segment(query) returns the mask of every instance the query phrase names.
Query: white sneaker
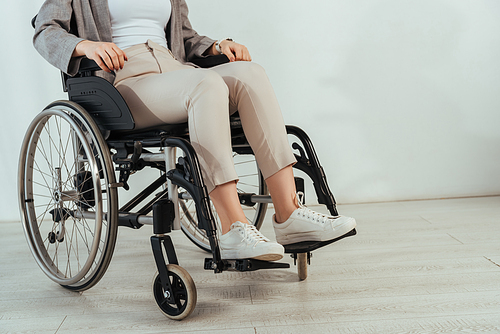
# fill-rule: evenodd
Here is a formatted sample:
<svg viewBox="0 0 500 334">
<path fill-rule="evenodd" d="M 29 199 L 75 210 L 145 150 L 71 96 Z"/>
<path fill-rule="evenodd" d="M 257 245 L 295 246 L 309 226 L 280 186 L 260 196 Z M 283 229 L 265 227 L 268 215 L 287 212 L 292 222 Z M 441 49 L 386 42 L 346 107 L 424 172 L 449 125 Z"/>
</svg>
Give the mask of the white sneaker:
<svg viewBox="0 0 500 334">
<path fill-rule="evenodd" d="M 343 216 L 329 216 L 313 211 L 304 206 L 298 192 L 299 202 L 299 206 L 286 221 L 280 224 L 276 222 L 274 214 L 273 217 L 273 224 L 275 231 L 277 241 L 279 244 L 286 245 L 306 241 L 328 241 L 342 236 L 354 229 L 356 226 L 356 222 L 354 218 Z"/>
<path fill-rule="evenodd" d="M 267 261 L 274 261 L 279 260 L 283 257 L 284 249 L 280 244 L 271 241 L 260 233 L 255 226 L 247 224 L 237 221 L 231 225 L 230 231 L 220 237 L 220 246 L 222 259 L 244 259 L 249 258 Z"/>
</svg>

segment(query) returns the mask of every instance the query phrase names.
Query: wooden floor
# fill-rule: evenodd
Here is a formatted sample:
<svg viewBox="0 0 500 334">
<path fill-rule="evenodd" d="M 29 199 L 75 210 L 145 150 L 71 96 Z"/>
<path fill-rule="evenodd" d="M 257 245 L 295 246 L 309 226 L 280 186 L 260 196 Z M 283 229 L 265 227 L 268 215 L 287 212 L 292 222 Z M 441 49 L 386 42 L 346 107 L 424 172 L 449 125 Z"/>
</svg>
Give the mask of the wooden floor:
<svg viewBox="0 0 500 334">
<path fill-rule="evenodd" d="M 38 267 L 29 252 L 20 222 L 0 223 L 0 332 L 33 333 L 248 333 L 437 333 L 463 332 L 500 333 L 500 197 L 475 198 L 351 205 L 340 206 L 341 214 L 354 216 L 358 222 L 358 235 L 314 252 L 307 280 L 299 282 L 292 259 L 284 258 L 293 268 L 245 273 L 226 272 L 216 275 L 202 268 L 205 254 L 193 245 L 178 231 L 172 234 L 181 265 L 192 275 L 198 290 L 198 304 L 193 314 L 182 322 L 171 321 L 160 313 L 152 297 L 151 284 L 155 269 L 149 244 L 150 228 L 146 227 L 138 231 L 120 228 L 115 254 L 107 273 L 97 286 L 81 294 L 68 291 L 49 280 Z M 274 238 L 269 211 L 262 232 Z"/>
</svg>

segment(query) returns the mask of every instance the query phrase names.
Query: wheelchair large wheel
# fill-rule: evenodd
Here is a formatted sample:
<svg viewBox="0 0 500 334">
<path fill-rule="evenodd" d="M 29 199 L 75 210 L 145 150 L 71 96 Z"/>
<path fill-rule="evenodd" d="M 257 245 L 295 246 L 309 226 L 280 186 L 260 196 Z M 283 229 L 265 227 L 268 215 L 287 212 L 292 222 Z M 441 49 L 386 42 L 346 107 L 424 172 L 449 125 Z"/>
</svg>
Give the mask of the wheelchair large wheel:
<svg viewBox="0 0 500 334">
<path fill-rule="evenodd" d="M 247 193 L 261 195 L 268 195 L 268 189 L 263 177 L 258 167 L 254 156 L 249 154 L 241 155 L 233 152 L 233 158 L 237 172 L 239 177 L 239 181 L 237 187 L 239 193 Z M 189 199 L 179 200 L 180 210 L 181 228 L 185 235 L 196 245 L 207 252 L 211 252 L 210 244 L 205 231 L 199 228 L 196 213 L 196 206 L 193 200 Z M 253 205 L 243 206 L 244 212 L 248 221 L 259 229 L 262 225 L 268 207 L 268 203 L 256 203 Z M 218 217 L 214 206 L 211 205 L 212 211 L 216 220 L 218 228 L 220 226 L 220 221 Z M 180 193 L 185 189 L 179 188 Z"/>
<path fill-rule="evenodd" d="M 107 146 L 97 126 L 88 113 L 76 104 L 68 101 L 57 101 L 50 105 L 35 118 L 29 127 L 22 146 L 19 167 L 19 202 L 26 237 L 32 253 L 38 265 L 49 278 L 68 289 L 81 291 L 90 288 L 100 280 L 109 265 L 115 245 L 117 230 L 117 189 L 109 186 L 115 182 L 113 166 Z"/>
</svg>

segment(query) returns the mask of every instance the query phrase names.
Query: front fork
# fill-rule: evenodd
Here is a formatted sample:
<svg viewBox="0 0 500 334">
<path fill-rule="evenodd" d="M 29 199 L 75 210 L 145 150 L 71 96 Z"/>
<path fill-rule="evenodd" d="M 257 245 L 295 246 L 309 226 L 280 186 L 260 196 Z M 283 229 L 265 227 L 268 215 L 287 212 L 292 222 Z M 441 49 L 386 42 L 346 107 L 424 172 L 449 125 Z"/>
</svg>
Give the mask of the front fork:
<svg viewBox="0 0 500 334">
<path fill-rule="evenodd" d="M 174 247 L 171 239 L 169 236 L 162 234 L 158 234 L 151 237 L 151 241 L 152 249 L 154 257 L 161 283 L 163 288 L 164 294 L 165 299 L 170 303 L 175 303 L 174 295 L 172 292 L 172 288 L 168 277 L 168 273 L 165 259 L 163 249 L 165 250 L 169 264 L 174 264 L 178 265 L 178 262 Z"/>
</svg>

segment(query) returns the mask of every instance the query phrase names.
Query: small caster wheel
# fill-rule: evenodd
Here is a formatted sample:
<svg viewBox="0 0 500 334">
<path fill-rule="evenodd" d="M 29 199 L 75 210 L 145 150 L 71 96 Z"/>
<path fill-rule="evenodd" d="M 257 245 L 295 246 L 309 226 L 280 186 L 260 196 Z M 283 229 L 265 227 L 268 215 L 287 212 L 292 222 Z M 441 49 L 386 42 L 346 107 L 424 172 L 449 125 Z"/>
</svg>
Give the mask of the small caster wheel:
<svg viewBox="0 0 500 334">
<path fill-rule="evenodd" d="M 159 274 L 157 274 L 153 282 L 153 292 L 156 303 L 162 312 L 169 318 L 175 320 L 182 320 L 191 314 L 195 307 L 197 300 L 197 291 L 193 280 L 187 271 L 183 268 L 174 264 L 168 264 L 167 269 L 173 296 L 174 302 L 169 302 L 170 292 L 164 290 L 161 283 Z"/>
<path fill-rule="evenodd" d="M 308 277 L 307 276 L 308 258 L 307 253 L 298 253 L 297 256 L 297 265 L 298 275 L 300 280 L 304 280 Z"/>
<path fill-rule="evenodd" d="M 48 235 L 48 239 L 51 244 L 54 244 L 56 241 L 56 234 L 53 232 L 49 232 Z"/>
</svg>

